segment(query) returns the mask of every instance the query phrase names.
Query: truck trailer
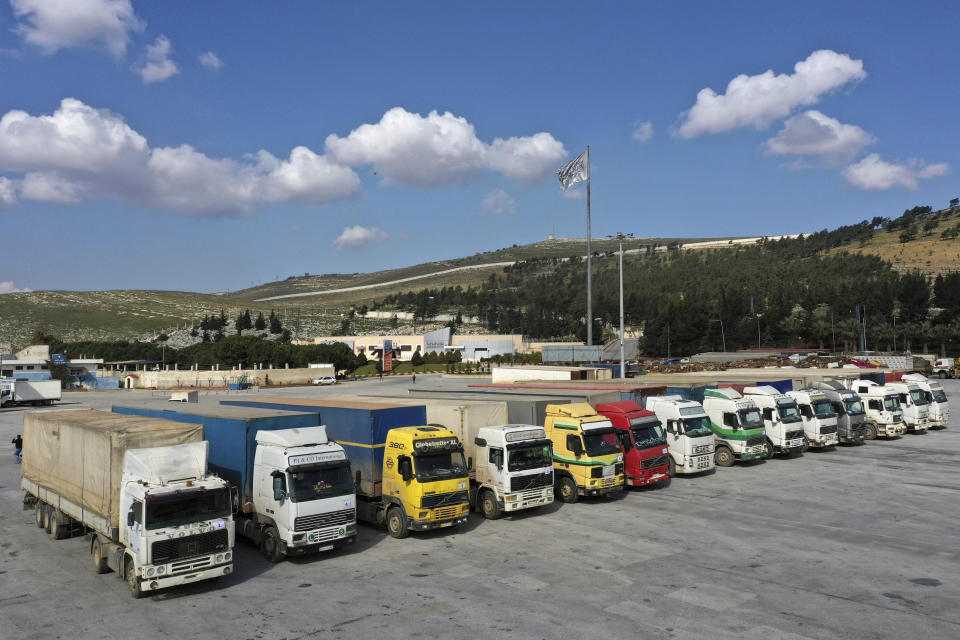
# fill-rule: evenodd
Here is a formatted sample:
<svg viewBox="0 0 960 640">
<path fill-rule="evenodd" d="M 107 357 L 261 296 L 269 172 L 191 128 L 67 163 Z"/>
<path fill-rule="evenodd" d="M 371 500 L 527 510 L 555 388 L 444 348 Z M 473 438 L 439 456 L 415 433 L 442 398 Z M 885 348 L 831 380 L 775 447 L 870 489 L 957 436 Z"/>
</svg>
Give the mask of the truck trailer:
<svg viewBox="0 0 960 640">
<path fill-rule="evenodd" d="M 218 405 L 181 405 L 171 408 L 165 403 L 137 403 L 112 407 L 115 413 L 153 417 L 203 425 L 205 437 L 210 444 L 209 467 L 232 484 L 239 497 L 236 531 L 256 545 L 267 560 L 275 563 L 286 556 L 301 555 L 330 550 L 355 542 L 357 533 L 355 499 L 350 464 L 342 446 L 328 442 L 318 414 Z"/>
<path fill-rule="evenodd" d="M 363 402 L 331 399 L 273 398 L 256 398 L 220 401 L 222 405 L 245 406 L 300 412 L 316 412 L 330 439 L 344 448 L 351 462 L 357 494 L 356 510 L 358 520 L 386 527 L 390 535 L 397 538 L 407 537 L 410 531 L 420 531 L 459 525 L 467 521 L 469 513 L 469 478 L 462 444 L 453 432 L 443 427 L 428 425 L 424 406 L 405 406 L 394 403 Z"/>
<path fill-rule="evenodd" d="M 234 532 L 229 484 L 207 471 L 208 443 L 203 440 L 203 428 L 198 425 L 89 410 L 64 410 L 25 413 L 23 430 L 24 450 L 21 485 L 25 506 L 34 508 L 37 526 L 46 529 L 56 540 L 80 533 L 90 533 L 90 550 L 96 574 L 112 570 L 127 582 L 134 597 L 174 586 L 217 578 L 231 573 Z"/>
<path fill-rule="evenodd" d="M 654 485 L 669 480 L 672 461 L 669 455 L 665 431 L 660 421 L 654 412 L 646 410 L 636 402 L 628 400 L 613 403 L 600 403 L 595 407 L 598 414 L 608 418 L 618 431 L 624 454 L 625 472 L 625 485 L 630 486 L 643 486 Z"/>
<path fill-rule="evenodd" d="M 19 380 L 5 377 L 0 383 L 0 407 L 21 405 L 44 406 L 50 405 L 61 400 L 61 382 L 57 380 Z"/>
</svg>

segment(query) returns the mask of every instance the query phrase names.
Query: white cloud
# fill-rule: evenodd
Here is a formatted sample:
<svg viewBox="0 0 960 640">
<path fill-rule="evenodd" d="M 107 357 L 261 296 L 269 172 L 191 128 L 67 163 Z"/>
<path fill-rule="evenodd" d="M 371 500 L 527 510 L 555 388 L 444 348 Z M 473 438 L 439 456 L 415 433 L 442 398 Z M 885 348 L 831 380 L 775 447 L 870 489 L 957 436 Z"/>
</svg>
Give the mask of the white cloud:
<svg viewBox="0 0 960 640">
<path fill-rule="evenodd" d="M 547 177 L 567 155 L 561 143 L 545 132 L 526 137 L 497 138 L 489 145 L 476 136 L 474 126 L 464 118 L 448 113 L 431 112 L 425 117 L 397 106 L 386 112 L 378 123 L 361 125 L 344 138 L 332 134 L 326 138 L 325 151 L 337 161 L 351 166 L 371 164 L 387 186 L 438 187 L 465 183 L 477 178 L 486 170 L 495 171 L 520 182 L 533 183 Z"/>
<path fill-rule="evenodd" d="M 16 30 L 25 41 L 40 48 L 43 54 L 52 54 L 64 48 L 81 47 L 106 49 L 113 57 L 121 58 L 125 55 L 131 32 L 143 31 L 144 24 L 135 14 L 130 0 L 11 0 L 14 16 L 19 20 Z"/>
<path fill-rule="evenodd" d="M 918 180 L 932 178 L 944 175 L 949 171 L 949 164 L 943 163 L 926 165 L 922 160 L 914 159 L 910 160 L 905 164 L 892 164 L 882 160 L 878 154 L 871 154 L 857 162 L 847 167 L 842 175 L 851 186 L 868 190 L 887 190 L 893 187 L 901 187 L 911 190 L 917 190 Z"/>
<path fill-rule="evenodd" d="M 783 129 L 775 136 L 765 142 L 769 154 L 802 156 L 809 155 L 818 155 L 830 160 L 849 162 L 863 147 L 871 144 L 875 141 L 874 137 L 856 125 L 845 124 L 816 110 L 810 110 L 794 116 L 785 121 Z"/>
<path fill-rule="evenodd" d="M 350 227 L 345 227 L 343 231 L 338 238 L 336 238 L 332 244 L 339 250 L 352 249 L 360 249 L 372 243 L 383 243 L 387 242 L 389 238 L 387 233 L 375 227 L 367 228 L 359 225 L 355 225 Z"/>
<path fill-rule="evenodd" d="M 718 133 L 741 127 L 752 126 L 758 128 L 766 127 L 772 122 L 788 115 L 795 107 L 816 103 L 822 95 L 850 83 L 859 81 L 866 77 L 862 60 L 854 60 L 850 56 L 829 50 L 817 50 L 806 59 L 795 64 L 793 75 L 775 75 L 771 69 L 755 76 L 739 75 L 730 81 L 724 94 L 718 94 L 708 87 L 698 92 L 695 105 L 681 116 L 681 123 L 676 133 L 685 138 Z"/>
<path fill-rule="evenodd" d="M 30 292 L 33 290 L 29 288 L 16 288 L 13 281 L 0 281 L 0 294 L 18 293 L 25 292 Z"/>
<path fill-rule="evenodd" d="M 16 193 L 16 182 L 5 177 L 0 176 L 0 210 L 13 207 L 17 205 L 18 201 Z"/>
<path fill-rule="evenodd" d="M 563 198 L 574 200 L 580 200 L 586 197 L 585 191 L 578 189 L 571 188 L 569 189 L 560 191 Z"/>
<path fill-rule="evenodd" d="M 178 67 L 170 58 L 172 50 L 170 40 L 161 34 L 153 44 L 146 46 L 145 59 L 141 65 L 134 70 L 140 75 L 144 84 L 150 84 L 164 81 L 179 73 Z"/>
<path fill-rule="evenodd" d="M 208 51 L 197 57 L 201 65 L 209 69 L 218 70 L 223 67 L 223 63 L 215 53 L 211 51 Z"/>
<path fill-rule="evenodd" d="M 356 172 L 304 147 L 295 147 L 285 161 L 263 150 L 243 161 L 209 157 L 187 145 L 154 148 L 118 114 L 93 108 L 78 100 L 67 97 L 52 115 L 32 116 L 22 111 L 11 111 L 0 117 L 0 171 L 25 173 L 19 188 L 20 199 L 66 204 L 108 198 L 139 206 L 170 209 L 189 214 L 234 216 L 250 213 L 268 202 L 293 202 L 318 207 L 359 192 L 361 184 Z M 1 177 L 8 192 L 15 181 Z"/>
<path fill-rule="evenodd" d="M 636 123 L 632 133 L 632 137 L 635 141 L 642 142 L 648 141 L 653 137 L 654 129 L 651 121 L 647 121 Z"/>
<path fill-rule="evenodd" d="M 483 215 L 492 216 L 513 216 L 516 212 L 516 202 L 503 189 L 497 189 L 487 194 L 483 200 L 481 207 Z"/>
</svg>

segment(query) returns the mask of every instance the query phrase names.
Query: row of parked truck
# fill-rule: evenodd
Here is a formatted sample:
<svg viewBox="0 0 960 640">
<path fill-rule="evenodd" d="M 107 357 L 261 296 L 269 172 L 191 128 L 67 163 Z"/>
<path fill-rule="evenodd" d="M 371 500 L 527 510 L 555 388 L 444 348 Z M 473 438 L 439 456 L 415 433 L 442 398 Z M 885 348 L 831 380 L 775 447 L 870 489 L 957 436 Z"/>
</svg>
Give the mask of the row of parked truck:
<svg viewBox="0 0 960 640">
<path fill-rule="evenodd" d="M 765 386 L 708 390 L 702 403 L 676 396 L 647 396 L 644 406 L 633 400 L 590 403 L 582 396 L 504 394 L 495 398 L 450 394 L 438 398 L 358 399 L 237 398 L 215 405 L 185 404 L 172 408 L 158 401 L 114 406 L 112 413 L 89 410 L 31 412 L 24 415 L 23 487 L 26 505 L 35 510 L 36 522 L 56 539 L 87 532 L 93 568 L 100 574 L 112 570 L 127 581 L 134 596 L 181 584 L 217 578 L 232 572 L 235 534 L 248 538 L 268 560 L 332 549 L 355 541 L 358 520 L 385 527 L 391 536 L 463 524 L 473 508 L 487 518 L 586 496 L 623 496 L 624 487 L 657 484 L 676 474 L 699 473 L 745 460 L 901 433 L 906 426 L 921 430 L 930 424 L 930 402 L 940 406 L 937 421 L 948 422 L 947 403 L 937 382 L 909 381 L 890 385 L 822 383 L 819 388 L 782 393 Z M 913 419 L 904 418 L 910 405 L 916 408 Z"/>
</svg>

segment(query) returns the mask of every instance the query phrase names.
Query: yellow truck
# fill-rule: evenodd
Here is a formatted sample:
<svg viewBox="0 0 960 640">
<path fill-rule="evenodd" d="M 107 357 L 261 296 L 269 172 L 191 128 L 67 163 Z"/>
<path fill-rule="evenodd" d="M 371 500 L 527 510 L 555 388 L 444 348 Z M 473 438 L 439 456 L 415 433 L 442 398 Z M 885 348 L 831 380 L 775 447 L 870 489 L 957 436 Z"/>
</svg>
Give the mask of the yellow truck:
<svg viewBox="0 0 960 640">
<path fill-rule="evenodd" d="M 563 502 L 573 503 L 581 496 L 596 496 L 603 495 L 622 496 L 624 487 L 624 463 L 622 446 L 616 429 L 608 418 L 600 415 L 587 403 L 547 405 L 544 425 L 548 438 L 553 442 L 554 487 L 556 494 Z"/>
</svg>

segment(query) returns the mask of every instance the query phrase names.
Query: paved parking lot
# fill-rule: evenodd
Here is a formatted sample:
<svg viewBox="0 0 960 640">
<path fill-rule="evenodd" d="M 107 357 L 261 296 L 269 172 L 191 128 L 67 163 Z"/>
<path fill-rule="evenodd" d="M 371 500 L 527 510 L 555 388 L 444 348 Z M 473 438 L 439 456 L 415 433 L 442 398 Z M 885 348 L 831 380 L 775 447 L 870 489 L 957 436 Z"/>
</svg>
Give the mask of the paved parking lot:
<svg viewBox="0 0 960 640">
<path fill-rule="evenodd" d="M 237 541 L 236 573 L 213 584 L 199 584 L 136 601 L 115 574 L 95 575 L 84 538 L 55 541 L 34 526 L 32 512 L 22 511 L 18 471 L 9 442 L 21 429 L 23 409 L 0 409 L 0 636 L 11 638 L 370 638 L 467 638 L 503 636 L 522 638 L 812 638 L 960 638 L 960 381 L 944 381 L 955 417 L 949 429 L 899 438 L 729 468 L 701 477 L 675 479 L 667 488 L 631 491 L 623 500 L 585 500 L 490 522 L 474 514 L 465 527 L 396 539 L 362 524 L 357 545 L 334 553 L 270 565 L 244 540 Z M 406 378 L 347 383 L 324 389 L 304 388 L 262 392 L 271 395 L 403 394 L 411 381 Z M 110 404 L 150 398 L 150 391 L 65 393 L 63 406 L 109 408 Z M 439 378 L 422 376 L 418 383 L 440 384 Z"/>
</svg>

